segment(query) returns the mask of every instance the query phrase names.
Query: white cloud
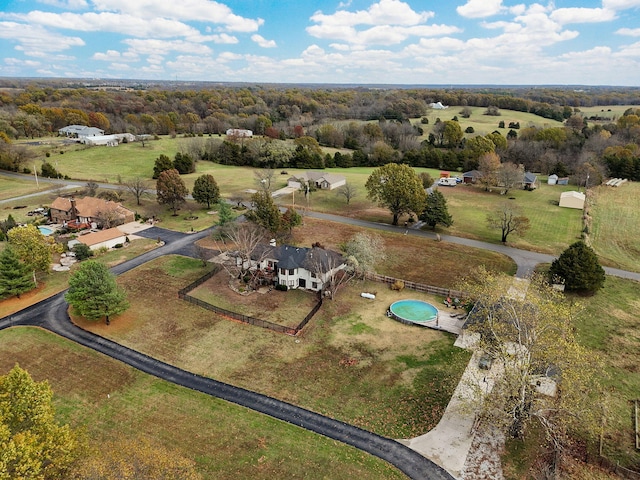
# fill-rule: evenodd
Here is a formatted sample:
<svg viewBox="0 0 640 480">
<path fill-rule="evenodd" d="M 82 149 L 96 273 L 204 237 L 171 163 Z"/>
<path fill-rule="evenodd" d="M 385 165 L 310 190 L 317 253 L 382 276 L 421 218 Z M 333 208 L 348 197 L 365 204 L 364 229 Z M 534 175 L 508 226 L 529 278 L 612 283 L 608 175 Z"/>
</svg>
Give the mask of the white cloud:
<svg viewBox="0 0 640 480">
<path fill-rule="evenodd" d="M 85 45 L 85 43 L 81 38 L 64 36 L 47 30 L 36 25 L 29 25 L 13 22 L 0 22 L 0 38 L 18 42 L 16 49 L 23 51 L 26 55 L 37 56 L 46 52 L 54 52 L 66 50 L 72 47 Z"/>
<path fill-rule="evenodd" d="M 606 22 L 614 20 L 616 17 L 616 12 L 610 9 L 594 8 L 562 8 L 556 10 L 551 13 L 550 17 L 554 20 L 564 25 L 574 23 L 591 23 Z"/>
<path fill-rule="evenodd" d="M 258 34 L 255 34 L 251 36 L 251 40 L 253 41 L 261 47 L 264 48 L 273 48 L 277 46 L 276 42 L 273 40 L 268 40 Z"/>
<path fill-rule="evenodd" d="M 65 9 L 82 9 L 88 7 L 86 0 L 38 0 L 40 3 L 60 8 Z"/>
<path fill-rule="evenodd" d="M 339 27 L 352 27 L 358 25 L 403 25 L 405 26 L 416 25 L 423 23 L 433 16 L 434 12 L 415 12 L 407 3 L 397 0 L 382 0 L 371 5 L 368 10 L 362 10 L 351 12 L 344 10 L 339 10 L 335 13 L 331 15 L 326 15 L 319 11 L 311 16 L 311 20 L 319 24 L 319 29 L 324 29 L 333 30 Z"/>
<path fill-rule="evenodd" d="M 186 21 L 193 21 L 210 22 L 223 25 L 226 30 L 240 32 L 255 32 L 264 22 L 263 18 L 251 19 L 234 14 L 228 6 L 214 1 L 206 0 L 182 0 L 178 2 L 163 0 L 92 0 L 98 11 L 111 12 L 120 12 L 121 14 L 134 16 L 140 18 L 148 18 L 151 11 L 153 16 Z"/>
<path fill-rule="evenodd" d="M 466 18 L 483 18 L 495 15 L 500 13 L 505 9 L 502 4 L 502 0 L 468 0 L 466 4 L 455 8 L 458 14 Z"/>
<path fill-rule="evenodd" d="M 108 50 L 108 51 L 103 53 L 101 52 L 96 52 L 92 57 L 92 59 L 96 60 L 105 61 L 113 61 L 117 59 L 118 61 L 121 57 L 121 55 L 119 51 L 112 50 Z"/>
<path fill-rule="evenodd" d="M 603 0 L 603 7 L 607 9 L 620 10 L 628 9 L 633 8 L 640 8 L 640 0 Z"/>
<path fill-rule="evenodd" d="M 189 53 L 194 54 L 207 55 L 211 54 L 211 50 L 208 46 L 197 43 L 194 43 L 181 40 L 140 39 L 127 39 L 122 42 L 130 46 L 130 52 L 140 55 L 156 55 L 160 52 L 164 53 L 172 51 Z"/>
<path fill-rule="evenodd" d="M 618 29 L 615 33 L 620 35 L 631 36 L 640 36 L 640 28 L 630 29 L 632 28 L 620 28 L 622 29 Z"/>
<path fill-rule="evenodd" d="M 124 63 L 120 63 L 114 62 L 109 65 L 109 70 L 128 71 L 132 69 L 133 68 L 129 65 Z"/>
</svg>

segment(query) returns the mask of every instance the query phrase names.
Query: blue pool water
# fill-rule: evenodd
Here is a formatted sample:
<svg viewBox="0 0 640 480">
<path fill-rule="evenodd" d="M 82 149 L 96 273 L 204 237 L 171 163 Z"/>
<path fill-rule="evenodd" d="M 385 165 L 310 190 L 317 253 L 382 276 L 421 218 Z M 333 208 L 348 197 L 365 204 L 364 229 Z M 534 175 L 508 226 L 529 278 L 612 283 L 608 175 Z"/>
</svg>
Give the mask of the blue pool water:
<svg viewBox="0 0 640 480">
<path fill-rule="evenodd" d="M 434 306 L 427 302 L 419 300 L 406 299 L 395 302 L 388 308 L 394 318 L 404 323 L 422 324 L 436 320 L 438 317 L 438 309 Z"/>
<path fill-rule="evenodd" d="M 46 236 L 50 236 L 53 232 L 53 230 L 47 227 L 43 226 L 38 226 L 38 228 L 43 235 Z"/>
</svg>

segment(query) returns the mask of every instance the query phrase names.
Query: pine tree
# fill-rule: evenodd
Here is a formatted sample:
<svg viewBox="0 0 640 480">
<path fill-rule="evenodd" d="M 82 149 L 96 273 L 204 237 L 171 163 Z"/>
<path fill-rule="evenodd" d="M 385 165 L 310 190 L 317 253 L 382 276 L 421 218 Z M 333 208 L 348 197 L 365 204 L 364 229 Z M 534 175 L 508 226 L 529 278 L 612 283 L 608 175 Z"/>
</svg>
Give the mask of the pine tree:
<svg viewBox="0 0 640 480">
<path fill-rule="evenodd" d="M 69 279 L 69 289 L 64 299 L 71 305 L 78 314 L 90 320 L 96 320 L 104 317 L 108 326 L 110 322 L 110 317 L 124 312 L 129 306 L 124 292 L 116 283 L 115 277 L 104 264 L 91 260 L 82 263 Z"/>
<path fill-rule="evenodd" d="M 554 260 L 549 271 L 550 276 L 553 283 L 557 283 L 558 279 L 564 283 L 566 291 L 573 291 L 583 293 L 594 293 L 599 289 L 603 287 L 605 280 L 605 273 L 599 262 L 594 250 L 582 241 L 578 241 L 571 245 L 562 253 L 558 259 Z"/>
<path fill-rule="evenodd" d="M 30 267 L 22 262 L 12 248 L 9 246 L 0 253 L 0 297 L 6 297 L 15 295 L 19 298 L 20 294 L 35 288 L 35 284 L 32 277 L 32 273 Z"/>
<path fill-rule="evenodd" d="M 420 219 L 430 226 L 434 231 L 438 224 L 449 227 L 453 224 L 453 220 L 448 211 L 446 200 L 443 194 L 440 191 L 436 190 L 427 196 L 425 211 L 421 214 Z"/>
</svg>

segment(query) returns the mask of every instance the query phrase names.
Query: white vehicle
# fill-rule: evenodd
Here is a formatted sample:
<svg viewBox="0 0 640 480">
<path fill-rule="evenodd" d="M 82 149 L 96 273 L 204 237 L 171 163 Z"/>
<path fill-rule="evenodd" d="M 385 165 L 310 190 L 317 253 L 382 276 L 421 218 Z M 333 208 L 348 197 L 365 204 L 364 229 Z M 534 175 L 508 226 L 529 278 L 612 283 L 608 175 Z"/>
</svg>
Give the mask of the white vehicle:
<svg viewBox="0 0 640 480">
<path fill-rule="evenodd" d="M 438 186 L 456 186 L 457 182 L 457 178 L 440 178 L 437 183 Z"/>
</svg>

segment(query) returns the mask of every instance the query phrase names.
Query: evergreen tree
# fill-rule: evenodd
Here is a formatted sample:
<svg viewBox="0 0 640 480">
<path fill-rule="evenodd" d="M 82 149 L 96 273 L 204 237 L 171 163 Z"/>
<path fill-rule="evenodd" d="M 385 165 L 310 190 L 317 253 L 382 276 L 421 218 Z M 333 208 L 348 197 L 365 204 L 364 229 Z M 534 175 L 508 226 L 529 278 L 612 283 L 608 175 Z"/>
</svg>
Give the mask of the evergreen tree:
<svg viewBox="0 0 640 480">
<path fill-rule="evenodd" d="M 558 259 L 554 260 L 549 271 L 552 282 L 557 283 L 558 279 L 564 283 L 566 291 L 573 291 L 583 293 L 594 293 L 599 289 L 603 287 L 605 280 L 605 274 L 604 270 L 599 263 L 597 256 L 591 247 L 590 247 L 582 241 L 578 241 L 571 245 L 562 253 Z"/>
<path fill-rule="evenodd" d="M 195 172 L 195 163 L 191 156 L 187 153 L 183 154 L 179 152 L 175 155 L 173 163 L 173 167 L 181 174 L 187 174 Z"/>
<path fill-rule="evenodd" d="M 199 203 L 210 208 L 212 203 L 216 203 L 219 199 L 219 188 L 216 181 L 213 176 L 208 173 L 197 178 L 195 181 L 192 193 L 193 198 Z"/>
<path fill-rule="evenodd" d="M 153 179 L 158 179 L 161 173 L 167 170 L 170 170 L 174 168 L 173 162 L 171 160 L 167 155 L 161 154 L 155 161 L 153 172 Z"/>
<path fill-rule="evenodd" d="M 218 220 L 217 225 L 222 227 L 232 222 L 234 218 L 234 214 L 229 204 L 223 199 L 219 199 L 217 204 L 218 216 Z"/>
<path fill-rule="evenodd" d="M 420 220 L 424 221 L 428 225 L 434 230 L 438 224 L 449 227 L 453 224 L 453 220 L 448 211 L 446 200 L 443 194 L 440 191 L 436 190 L 427 196 L 425 210 L 420 216 Z"/>
<path fill-rule="evenodd" d="M 129 306 L 125 293 L 117 284 L 114 276 L 104 264 L 93 260 L 89 260 L 82 263 L 69 279 L 69 289 L 64 298 L 74 309 L 77 313 L 89 320 L 97 320 L 104 317 L 108 326 L 110 322 L 110 317 L 124 312 Z"/>
<path fill-rule="evenodd" d="M 246 214 L 246 218 L 264 228 L 272 233 L 277 233 L 281 226 L 282 220 L 282 215 L 269 192 L 256 192 L 252 197 L 253 209 Z"/>
<path fill-rule="evenodd" d="M 36 286 L 33 280 L 31 270 L 29 266 L 21 262 L 19 258 L 11 247 L 6 247 L 0 254 L 0 297 L 6 297 L 15 295 L 19 298 L 21 293 L 31 290 Z"/>
</svg>

